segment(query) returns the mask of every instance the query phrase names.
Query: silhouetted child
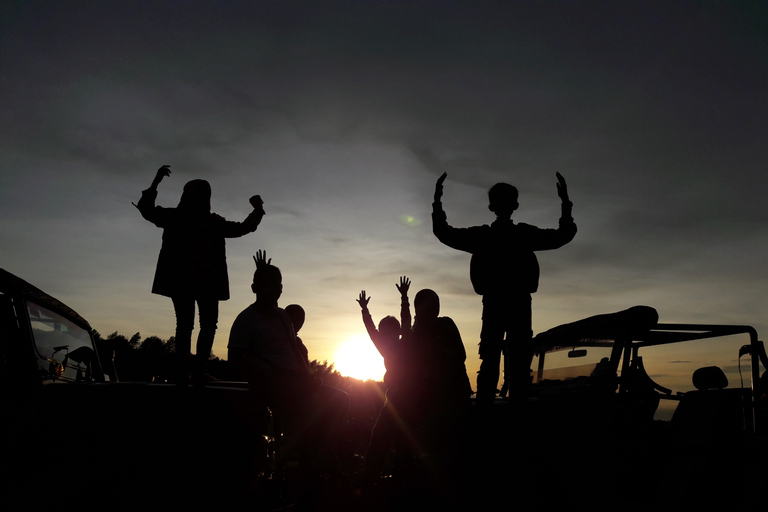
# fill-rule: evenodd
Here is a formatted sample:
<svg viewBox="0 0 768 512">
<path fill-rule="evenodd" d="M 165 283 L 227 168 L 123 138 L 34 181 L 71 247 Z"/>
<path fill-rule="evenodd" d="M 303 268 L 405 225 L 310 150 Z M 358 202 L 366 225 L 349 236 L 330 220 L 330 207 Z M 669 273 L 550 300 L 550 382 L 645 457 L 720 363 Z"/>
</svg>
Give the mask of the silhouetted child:
<svg viewBox="0 0 768 512">
<path fill-rule="evenodd" d="M 377 331 L 367 306 L 371 298 L 366 296 L 366 292 L 362 290 L 357 301 L 360 306 L 364 324 L 372 341 L 384 360 L 386 372 L 384 378 L 384 384 L 387 389 L 395 389 L 399 387 L 404 376 L 403 345 L 401 339 L 403 333 L 410 332 L 411 324 L 410 306 L 408 300 L 408 292 L 411 280 L 403 276 L 400 280 L 400 284 L 396 286 L 401 295 L 401 323 L 393 316 L 384 317 L 380 322 Z"/>
<path fill-rule="evenodd" d="M 304 308 L 297 304 L 291 304 L 285 307 L 285 310 L 289 317 L 294 328 L 297 343 L 299 347 L 299 350 L 309 368 L 310 364 L 308 354 L 308 350 L 303 341 L 298 335 L 305 322 L 306 314 Z"/>
<path fill-rule="evenodd" d="M 479 349 L 481 364 L 477 380 L 477 405 L 490 405 L 495 398 L 499 375 L 500 357 L 506 342 L 505 372 L 511 399 L 526 396 L 530 381 L 530 366 L 532 358 L 531 296 L 538 288 L 539 266 L 534 252 L 559 248 L 573 239 L 577 229 L 571 214 L 573 204 L 569 201 L 565 179 L 557 172 L 557 190 L 562 202 L 562 211 L 558 229 L 543 229 L 523 223 L 515 224 L 510 217 L 518 207 L 518 190 L 508 183 L 497 183 L 488 191 L 489 209 L 497 216 L 493 224 L 466 228 L 455 228 L 449 225 L 441 202 L 444 180 L 448 176 L 444 173 L 436 182 L 433 206 L 433 232 L 441 242 L 453 248 L 471 253 L 470 278 L 475 291 L 483 297 L 482 326 Z"/>
<path fill-rule="evenodd" d="M 211 187 L 206 180 L 191 180 L 185 186 L 177 208 L 156 207 L 157 187 L 164 177 L 171 175 L 168 164 L 158 170 L 150 187 L 142 192 L 142 196 L 136 206 L 144 218 L 163 229 L 162 243 L 153 284 L 151 292 L 172 298 L 176 319 L 175 341 L 176 345 L 176 383 L 185 386 L 190 374 L 191 337 L 194 326 L 195 303 L 199 310 L 200 327 L 192 370 L 193 382 L 201 382 L 206 379 L 205 368 L 211 353 L 218 321 L 219 301 L 230 299 L 226 258 L 225 239 L 243 236 L 256 230 L 265 213 L 259 196 L 250 197 L 250 202 L 254 209 L 243 222 L 228 221 L 210 210 Z"/>
<path fill-rule="evenodd" d="M 276 414 L 290 437 L 298 442 L 307 463 L 313 467 L 330 461 L 326 458 L 337 445 L 339 429 L 345 421 L 349 406 L 349 397 L 345 392 L 322 384 L 312 373 L 297 340 L 291 318 L 287 312 L 278 306 L 278 300 L 282 293 L 282 275 L 279 269 L 266 260 L 266 254 L 259 250 L 256 260 L 257 267 L 253 277 L 252 289 L 256 296 L 256 301 L 238 315 L 231 329 L 228 347 L 228 360 L 246 376 L 251 390 L 258 401 L 263 402 Z"/>
<path fill-rule="evenodd" d="M 331 410 L 343 409 L 345 414 L 331 414 L 330 417 L 335 419 L 339 424 L 332 429 L 337 430 L 341 429 L 340 437 L 346 436 L 341 425 L 345 423 L 346 415 L 350 405 L 350 399 L 346 393 L 336 388 L 324 384 L 323 380 L 313 372 L 313 376 L 315 384 L 313 389 L 321 398 L 326 407 L 331 403 Z M 291 304 L 285 307 L 285 311 L 288 315 L 294 328 L 299 353 L 307 366 L 312 373 L 312 365 L 309 358 L 308 348 L 298 334 L 305 322 L 306 317 L 306 313 L 303 307 L 297 304 Z M 345 444 L 343 439 L 339 439 L 340 445 L 336 451 L 338 456 L 348 456 L 352 454 L 353 450 L 345 446 L 342 450 L 341 446 Z"/>
<path fill-rule="evenodd" d="M 368 308 L 369 298 L 363 290 L 357 300 L 360 306 L 364 324 L 371 339 L 384 360 L 385 367 L 384 386 L 386 390 L 386 398 L 373 429 L 367 453 L 364 477 L 366 483 L 370 483 L 383 469 L 390 448 L 394 446 L 399 459 L 403 459 L 415 454 L 412 445 L 411 418 L 412 414 L 407 379 L 414 370 L 402 334 L 410 332 L 411 319 L 408 295 L 410 280 L 406 277 L 401 277 L 400 284 L 396 285 L 401 295 L 401 324 L 394 316 L 386 316 L 379 323 L 377 331 Z"/>
</svg>

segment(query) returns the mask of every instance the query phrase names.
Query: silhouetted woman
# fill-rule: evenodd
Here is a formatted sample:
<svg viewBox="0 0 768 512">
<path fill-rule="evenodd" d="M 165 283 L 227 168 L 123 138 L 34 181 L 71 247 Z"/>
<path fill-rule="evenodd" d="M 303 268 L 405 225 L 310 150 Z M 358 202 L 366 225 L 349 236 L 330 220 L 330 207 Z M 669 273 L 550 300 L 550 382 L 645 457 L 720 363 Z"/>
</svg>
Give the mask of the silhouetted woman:
<svg viewBox="0 0 768 512">
<path fill-rule="evenodd" d="M 250 202 L 255 210 L 242 222 L 229 221 L 210 211 L 211 188 L 208 182 L 200 179 L 189 181 L 184 187 L 182 196 L 177 208 L 166 208 L 155 205 L 157 186 L 170 172 L 169 165 L 164 165 L 158 170 L 150 187 L 142 192 L 142 196 L 137 206 L 143 217 L 164 230 L 162 243 L 153 284 L 151 292 L 172 298 L 176 317 L 176 383 L 182 385 L 186 384 L 190 374 L 190 351 L 196 304 L 199 309 L 200 330 L 198 335 L 196 353 L 192 366 L 192 382 L 202 382 L 206 377 L 205 368 L 211 352 L 218 320 L 218 302 L 229 298 L 229 290 L 226 260 L 225 239 L 243 236 L 256 230 L 265 213 L 259 196 L 251 197 Z"/>
</svg>

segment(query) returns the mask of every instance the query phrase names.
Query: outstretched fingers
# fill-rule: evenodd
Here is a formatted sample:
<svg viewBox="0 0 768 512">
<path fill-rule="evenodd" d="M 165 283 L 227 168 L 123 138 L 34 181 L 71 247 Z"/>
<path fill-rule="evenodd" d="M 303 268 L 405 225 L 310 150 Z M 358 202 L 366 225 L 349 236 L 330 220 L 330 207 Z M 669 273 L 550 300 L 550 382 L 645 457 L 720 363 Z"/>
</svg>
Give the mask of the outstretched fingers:
<svg viewBox="0 0 768 512">
<path fill-rule="evenodd" d="M 258 250 L 256 255 L 252 256 L 256 265 L 257 269 L 265 265 L 271 265 L 271 258 L 267 259 L 265 250 Z"/>
<path fill-rule="evenodd" d="M 357 301 L 361 307 L 362 308 L 368 307 L 367 306 L 367 305 L 370 299 L 370 297 L 366 297 L 366 293 L 363 289 L 359 295 L 359 297 Z"/>
<path fill-rule="evenodd" d="M 405 276 L 401 276 L 400 279 L 400 283 L 395 285 L 401 294 L 402 295 L 406 295 L 409 289 L 410 285 L 410 279 Z"/>
</svg>

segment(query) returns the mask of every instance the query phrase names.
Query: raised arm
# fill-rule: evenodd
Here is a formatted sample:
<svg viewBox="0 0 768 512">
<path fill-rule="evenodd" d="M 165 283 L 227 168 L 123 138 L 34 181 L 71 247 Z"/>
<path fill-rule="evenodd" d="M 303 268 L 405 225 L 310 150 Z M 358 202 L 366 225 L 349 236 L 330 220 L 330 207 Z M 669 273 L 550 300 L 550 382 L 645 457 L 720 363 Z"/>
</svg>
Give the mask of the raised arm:
<svg viewBox="0 0 768 512">
<path fill-rule="evenodd" d="M 264 202 L 259 195 L 254 195 L 248 200 L 253 210 L 243 222 L 227 221 L 223 221 L 223 230 L 222 235 L 227 238 L 234 238 L 246 235 L 255 231 L 264 217 L 265 213 L 263 206 Z"/>
<path fill-rule="evenodd" d="M 440 242 L 454 249 L 472 253 L 476 250 L 482 235 L 479 227 L 461 228 L 456 228 L 449 225 L 447 221 L 447 216 L 443 209 L 441 200 L 443 192 L 443 185 L 448 173 L 443 173 L 437 180 L 435 187 L 432 216 L 432 225 L 433 233 Z"/>
<path fill-rule="evenodd" d="M 156 191 L 158 186 L 164 177 L 169 177 L 171 173 L 170 169 L 170 165 L 162 165 L 158 170 L 149 189 L 147 190 L 152 190 Z"/>
<path fill-rule="evenodd" d="M 567 185 L 565 180 L 563 176 L 558 172 L 556 174 L 557 180 L 558 178 L 557 189 L 558 195 L 563 203 L 568 203 L 570 202 L 567 190 Z"/>
<path fill-rule="evenodd" d="M 570 241 L 575 235 L 577 229 L 572 216 L 573 203 L 570 201 L 566 182 L 563 176 L 557 171 L 556 176 L 558 180 L 557 187 L 557 193 L 561 200 L 561 216 L 559 222 L 559 231 L 563 231 L 564 237 Z"/>
<path fill-rule="evenodd" d="M 434 203 L 440 203 L 443 193 L 443 183 L 447 177 L 447 173 L 445 171 L 438 179 L 435 186 L 434 199 Z"/>
<path fill-rule="evenodd" d="M 361 308 L 361 312 L 364 324 L 371 340 L 376 343 L 378 335 L 378 331 L 375 326 L 368 308 L 368 304 L 370 300 L 370 296 L 366 296 L 366 292 L 362 290 L 357 301 Z"/>
<path fill-rule="evenodd" d="M 561 201 L 561 215 L 559 221 L 559 225 L 557 229 L 545 229 L 527 226 L 525 228 L 529 241 L 530 247 L 535 251 L 556 249 L 565 245 L 570 242 L 574 238 L 577 231 L 577 227 L 572 216 L 572 210 L 573 204 L 569 198 L 566 181 L 560 173 L 556 173 L 557 179 L 557 191 Z"/>
<path fill-rule="evenodd" d="M 132 203 L 140 212 L 145 219 L 156 224 L 162 221 L 162 217 L 155 205 L 155 201 L 157 196 L 157 187 L 164 177 L 168 177 L 171 173 L 169 165 L 163 165 L 158 169 L 154 178 L 149 188 L 143 191 L 140 199 L 138 203 Z"/>
<path fill-rule="evenodd" d="M 410 332 L 411 328 L 411 316 L 408 296 L 408 292 L 411 281 L 405 276 L 401 276 L 399 286 L 397 283 L 396 286 L 401 295 L 401 330 L 403 334 Z"/>
</svg>

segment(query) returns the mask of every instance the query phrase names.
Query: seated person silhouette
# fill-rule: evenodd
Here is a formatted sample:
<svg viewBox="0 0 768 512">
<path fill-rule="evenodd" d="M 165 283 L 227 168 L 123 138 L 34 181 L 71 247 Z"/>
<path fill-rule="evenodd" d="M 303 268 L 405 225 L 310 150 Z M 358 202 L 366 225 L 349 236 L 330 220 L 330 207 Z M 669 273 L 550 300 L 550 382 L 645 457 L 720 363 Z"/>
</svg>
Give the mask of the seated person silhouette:
<svg viewBox="0 0 768 512">
<path fill-rule="evenodd" d="M 313 467 L 324 463 L 337 444 L 339 426 L 344 423 L 349 407 L 349 397 L 345 392 L 324 385 L 313 376 L 299 345 L 290 316 L 277 304 L 283 289 L 281 271 L 266 260 L 266 252 L 259 251 L 252 286 L 257 300 L 238 315 L 230 332 L 228 358 L 248 380 L 250 389 L 258 401 L 267 405 L 277 417 L 287 436 L 297 442 L 301 454 L 306 462 Z"/>
<path fill-rule="evenodd" d="M 294 328 L 297 343 L 299 346 L 299 351 L 302 355 L 308 367 L 311 365 L 308 357 L 308 350 L 303 341 L 298 335 L 305 322 L 306 314 L 302 306 L 295 304 L 290 304 L 284 308 L 289 317 Z"/>
<path fill-rule="evenodd" d="M 364 324 L 372 341 L 384 360 L 385 367 L 384 386 L 386 390 L 386 400 L 380 411 L 372 432 L 366 456 L 366 462 L 363 479 L 366 484 L 378 477 L 385 465 L 388 452 L 394 446 L 398 462 L 403 461 L 415 454 L 412 445 L 412 414 L 409 398 L 408 376 L 412 373 L 405 339 L 400 335 L 410 332 L 411 318 L 408 297 L 410 280 L 403 276 L 396 286 L 401 295 L 401 324 L 394 316 L 385 316 L 376 329 L 367 305 L 371 299 L 363 289 L 357 300 L 360 306 Z"/>
<path fill-rule="evenodd" d="M 315 376 L 314 379 L 319 385 L 315 386 L 314 391 L 319 394 L 325 409 L 332 412 L 326 415 L 328 421 L 333 421 L 335 425 L 329 426 L 330 430 L 334 431 L 342 429 L 350 406 L 350 399 L 347 393 L 337 388 L 323 384 L 321 379 Z M 308 350 L 302 339 L 297 335 L 304 325 L 306 317 L 306 313 L 303 307 L 297 304 L 290 304 L 284 308 L 289 317 L 294 328 L 299 352 L 307 366 L 312 370 L 312 365 L 309 359 Z"/>
</svg>

